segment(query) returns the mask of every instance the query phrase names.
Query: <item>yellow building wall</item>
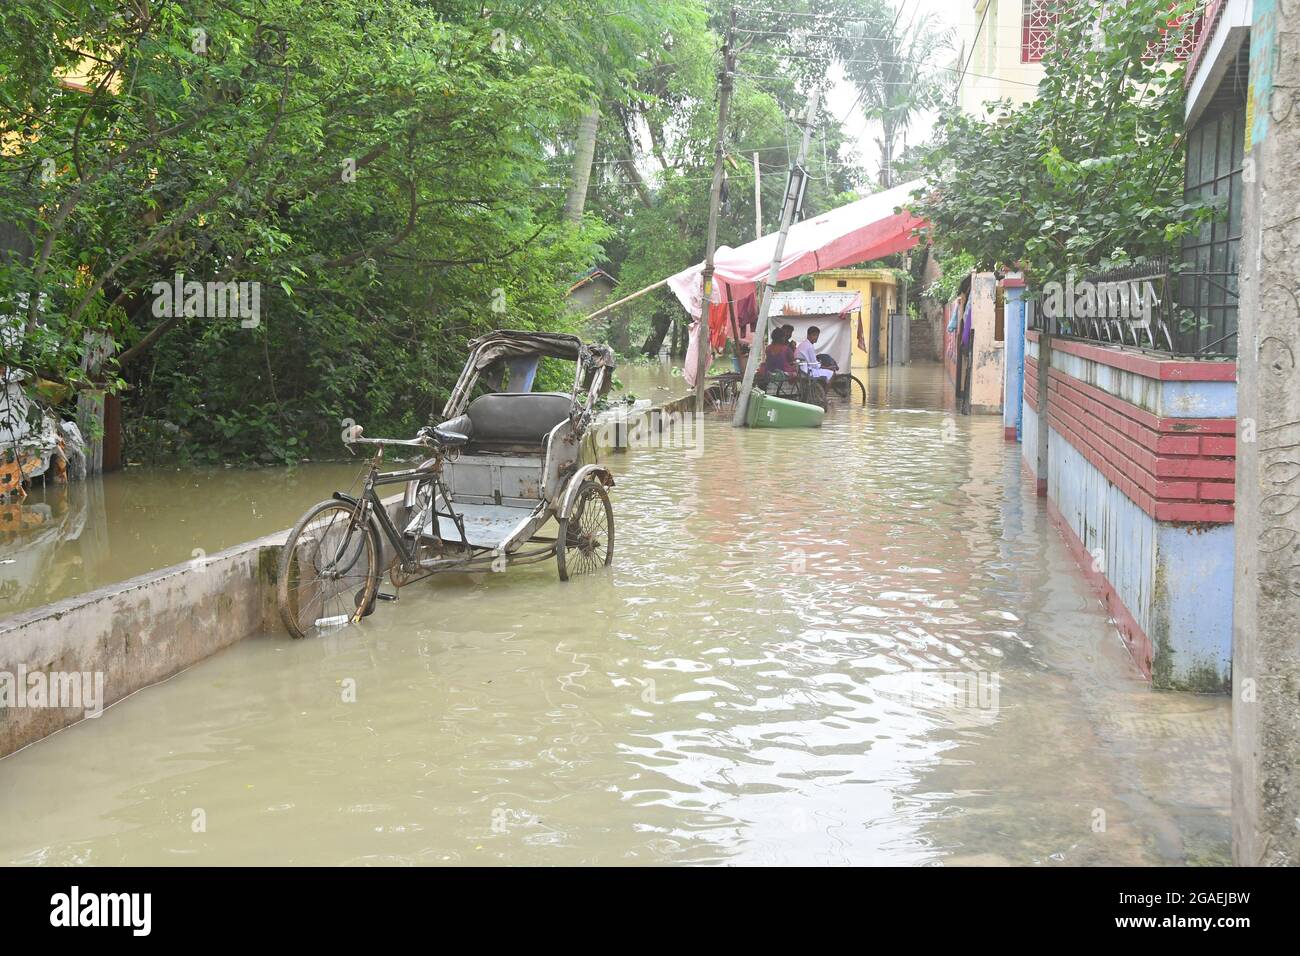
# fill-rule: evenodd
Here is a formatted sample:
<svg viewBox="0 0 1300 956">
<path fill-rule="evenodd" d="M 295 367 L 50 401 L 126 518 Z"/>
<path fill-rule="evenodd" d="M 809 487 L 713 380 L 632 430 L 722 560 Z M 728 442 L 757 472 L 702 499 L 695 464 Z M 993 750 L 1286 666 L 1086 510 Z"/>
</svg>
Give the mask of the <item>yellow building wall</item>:
<svg viewBox="0 0 1300 956">
<path fill-rule="evenodd" d="M 879 295 L 881 302 L 881 312 L 877 327 L 883 364 L 889 364 L 888 315 L 896 309 L 896 283 L 891 272 L 881 269 L 864 270 L 854 269 L 834 269 L 813 274 L 814 292 L 857 291 L 862 295 L 863 311 L 854 313 L 852 318 L 853 334 L 853 372 L 865 372 L 869 366 L 869 352 L 858 347 L 857 332 L 859 320 L 864 318 L 863 339 L 869 346 L 871 305 L 873 295 Z"/>
<path fill-rule="evenodd" d="M 68 90 L 89 94 L 93 91 L 90 82 L 91 72 L 96 64 L 88 58 L 82 60 L 80 66 L 55 76 L 59 85 Z M 22 151 L 24 139 L 21 134 L 10 132 L 0 137 L 0 155 L 15 155 Z M 120 86 L 120 78 L 115 78 L 109 85 L 110 91 L 115 92 Z"/>
</svg>

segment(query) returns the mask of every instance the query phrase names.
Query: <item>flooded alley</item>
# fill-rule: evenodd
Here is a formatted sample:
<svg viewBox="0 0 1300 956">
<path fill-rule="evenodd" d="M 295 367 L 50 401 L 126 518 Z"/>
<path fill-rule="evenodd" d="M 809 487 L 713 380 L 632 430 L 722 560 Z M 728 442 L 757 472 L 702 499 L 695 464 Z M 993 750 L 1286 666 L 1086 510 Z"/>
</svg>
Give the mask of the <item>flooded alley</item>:
<svg viewBox="0 0 1300 956">
<path fill-rule="evenodd" d="M 957 417 L 939 365 L 872 370 L 866 407 L 834 403 L 821 430 L 735 430 L 722 418 L 706 423 L 700 448 L 640 448 L 606 456 L 614 471 L 615 557 L 611 570 L 560 583 L 553 561 L 496 574 L 444 576 L 408 587 L 362 624 L 325 639 L 293 641 L 280 631 L 248 640 L 0 762 L 0 862 L 7 864 L 648 864 L 1225 864 L 1230 862 L 1228 697 L 1152 692 L 1140 675 L 1021 469 L 1020 445 L 1004 442 L 999 417 Z M 347 488 L 356 469 L 332 466 L 245 538 L 278 530 L 333 483 Z M 641 398 L 681 391 L 680 378 L 624 374 Z"/>
</svg>

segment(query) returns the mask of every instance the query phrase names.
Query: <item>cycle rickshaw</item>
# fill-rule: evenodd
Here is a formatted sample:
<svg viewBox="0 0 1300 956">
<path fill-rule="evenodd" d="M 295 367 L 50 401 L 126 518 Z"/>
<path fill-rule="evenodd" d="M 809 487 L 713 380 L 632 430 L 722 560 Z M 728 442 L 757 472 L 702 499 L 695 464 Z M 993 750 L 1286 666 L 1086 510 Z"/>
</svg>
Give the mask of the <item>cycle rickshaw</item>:
<svg viewBox="0 0 1300 956">
<path fill-rule="evenodd" d="M 359 426 L 349 425 L 343 436 L 346 446 L 374 446 L 359 496 L 340 492 L 309 510 L 290 533 L 282 550 L 277 579 L 277 606 L 285 627 L 295 637 L 306 637 L 358 622 L 374 610 L 377 598 L 396 599 L 396 594 L 379 595 L 380 578 L 386 573 L 395 589 L 442 572 L 500 571 L 509 566 L 555 559 L 561 581 L 612 563 L 615 521 L 607 489 L 615 482 L 608 467 L 582 461 L 583 438 L 594 417 L 596 400 L 608 390 L 614 369 L 613 351 L 567 334 L 499 330 L 472 341 L 467 361 L 436 426 L 422 427 L 412 440 L 366 438 Z M 570 392 L 534 392 L 530 389 L 542 359 L 573 360 L 575 371 Z M 380 472 L 386 446 L 418 449 L 429 456 L 415 468 Z M 401 506 L 383 501 L 377 489 L 388 484 L 405 486 Z M 554 537 L 539 534 L 552 518 L 557 528 Z"/>
</svg>

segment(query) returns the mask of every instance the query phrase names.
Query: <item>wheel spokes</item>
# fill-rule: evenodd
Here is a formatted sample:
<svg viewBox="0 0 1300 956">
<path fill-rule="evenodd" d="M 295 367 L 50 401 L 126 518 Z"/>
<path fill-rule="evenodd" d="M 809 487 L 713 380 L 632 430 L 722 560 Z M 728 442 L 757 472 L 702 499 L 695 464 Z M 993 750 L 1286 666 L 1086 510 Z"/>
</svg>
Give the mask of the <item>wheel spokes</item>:
<svg viewBox="0 0 1300 956">
<path fill-rule="evenodd" d="M 365 532 L 357 526 L 354 512 L 340 507 L 323 513 L 303 530 L 295 542 L 287 567 L 289 610 L 300 631 L 305 634 L 321 629 L 343 626 L 355 617 L 368 586 L 371 571 Z"/>
<path fill-rule="evenodd" d="M 610 534 L 609 522 L 603 497 L 597 490 L 585 492 L 579 499 L 576 508 L 567 525 L 565 545 L 565 560 L 570 572 L 576 574 L 591 572 L 608 563 L 608 553 Z"/>
</svg>

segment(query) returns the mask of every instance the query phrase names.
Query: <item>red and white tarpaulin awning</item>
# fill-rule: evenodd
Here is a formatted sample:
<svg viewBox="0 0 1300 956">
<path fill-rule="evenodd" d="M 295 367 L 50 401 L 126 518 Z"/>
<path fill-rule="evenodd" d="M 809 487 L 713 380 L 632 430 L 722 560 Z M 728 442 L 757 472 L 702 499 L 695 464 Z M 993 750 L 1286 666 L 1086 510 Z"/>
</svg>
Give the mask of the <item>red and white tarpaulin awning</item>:
<svg viewBox="0 0 1300 956">
<path fill-rule="evenodd" d="M 789 231 L 777 281 L 823 270 L 838 268 L 880 258 L 914 247 L 918 240 L 912 231 L 925 223 L 902 207 L 924 184 L 924 180 L 915 180 L 794 224 Z M 726 303 L 727 297 L 722 286 L 749 287 L 766 279 L 779 236 L 772 233 L 739 247 L 720 247 L 715 254 L 715 282 L 712 303 Z M 702 262 L 670 277 L 667 283 L 689 314 L 699 317 L 702 292 L 701 284 Z M 733 291 L 753 295 L 755 290 L 738 288 Z"/>
<path fill-rule="evenodd" d="M 925 222 L 902 207 L 925 185 L 924 180 L 914 180 L 795 224 L 789 231 L 778 274 L 778 281 L 819 271 L 859 264 L 910 249 L 919 242 L 916 231 Z M 754 299 L 770 269 L 779 234 L 772 233 L 739 247 L 720 247 L 715 254 L 715 269 L 710 314 L 710 339 L 716 349 L 729 337 L 727 310 L 729 300 L 738 314 L 752 314 L 755 304 L 744 301 Z M 669 278 L 666 282 L 686 310 L 694 317 L 701 315 L 703 263 L 698 263 Z M 688 382 L 693 382 L 695 363 L 692 354 L 688 354 L 685 371 Z M 692 333 L 689 346 L 693 351 L 697 337 Z"/>
</svg>

